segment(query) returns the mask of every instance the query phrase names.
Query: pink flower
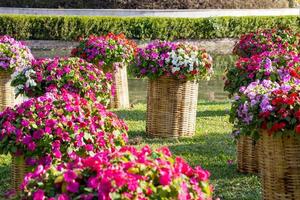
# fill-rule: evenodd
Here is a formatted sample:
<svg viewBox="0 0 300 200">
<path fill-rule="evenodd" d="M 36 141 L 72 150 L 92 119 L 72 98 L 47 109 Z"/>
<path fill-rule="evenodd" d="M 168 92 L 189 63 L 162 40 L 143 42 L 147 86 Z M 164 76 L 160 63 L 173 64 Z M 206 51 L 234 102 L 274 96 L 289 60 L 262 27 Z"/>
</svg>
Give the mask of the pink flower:
<svg viewBox="0 0 300 200">
<path fill-rule="evenodd" d="M 67 183 L 67 189 L 68 191 L 73 193 L 77 193 L 80 185 L 79 186 L 79 182 L 78 184 L 75 180 L 74 182 L 71 182 Z"/>
<path fill-rule="evenodd" d="M 69 171 L 65 172 L 63 176 L 64 176 L 64 180 L 68 183 L 70 183 L 74 181 L 77 177 L 76 173 L 71 170 L 67 170 Z"/>
<path fill-rule="evenodd" d="M 69 196 L 66 194 L 63 194 L 59 195 L 57 200 L 70 200 Z"/>
<path fill-rule="evenodd" d="M 160 184 L 164 186 L 169 185 L 171 182 L 172 176 L 171 178 L 171 173 L 170 169 L 161 169 L 160 171 L 160 175 L 159 180 Z"/>
<path fill-rule="evenodd" d="M 35 192 L 34 192 L 33 196 L 33 200 L 44 200 L 45 198 L 45 196 L 43 195 L 45 195 L 43 190 L 39 189 Z"/>
</svg>

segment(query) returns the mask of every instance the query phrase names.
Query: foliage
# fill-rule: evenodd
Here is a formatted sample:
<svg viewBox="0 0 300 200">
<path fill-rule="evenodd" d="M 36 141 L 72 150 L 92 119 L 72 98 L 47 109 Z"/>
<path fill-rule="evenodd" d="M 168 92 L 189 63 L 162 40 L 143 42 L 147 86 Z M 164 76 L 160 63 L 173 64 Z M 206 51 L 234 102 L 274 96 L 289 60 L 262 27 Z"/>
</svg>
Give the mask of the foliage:
<svg viewBox="0 0 300 200">
<path fill-rule="evenodd" d="M 199 166 L 192 168 L 180 157 L 173 158 L 168 148 L 161 148 L 157 150 L 151 150 L 148 145 L 139 150 L 130 146 L 125 146 L 118 151 L 112 152 L 103 151 L 95 156 L 84 159 L 79 158 L 74 161 L 59 167 L 46 170 L 41 166 L 39 166 L 41 170 L 28 174 L 23 185 L 23 194 L 26 199 L 41 199 L 46 198 L 83 199 L 165 199 L 198 199 L 205 200 L 211 199 L 212 191 L 212 186 L 210 186 L 208 180 L 210 175 L 208 171 L 204 170 Z"/>
<path fill-rule="evenodd" d="M 82 97 L 87 98 L 93 101 L 97 101 L 107 106 L 110 97 L 110 93 L 112 82 L 111 75 L 106 75 L 96 66 L 78 58 L 59 58 L 49 59 L 40 59 L 33 61 L 31 66 L 19 72 L 14 73 L 12 76 L 12 86 L 16 86 L 16 95 L 23 94 L 29 97 L 37 97 L 43 95 L 47 92 L 63 89 L 80 94 Z"/>
<path fill-rule="evenodd" d="M 242 57 L 249 57 L 263 53 L 263 52 L 275 50 L 298 51 L 300 48 L 300 32 L 294 32 L 290 30 L 274 29 L 261 29 L 254 32 L 248 33 L 241 36 L 239 42 L 235 46 L 233 52 L 235 54 Z"/>
<path fill-rule="evenodd" d="M 155 79 L 161 76 L 165 76 L 174 77 L 178 79 L 191 80 L 209 79 L 213 72 L 212 65 L 212 59 L 209 54 L 208 55 L 204 49 L 200 49 L 196 46 L 188 44 L 182 43 L 178 43 L 163 41 L 155 41 L 142 48 L 138 49 L 135 62 L 132 67 L 133 74 L 139 78 L 146 77 L 151 79 Z"/>
<path fill-rule="evenodd" d="M 127 64 L 133 61 L 136 48 L 136 44 L 132 41 L 127 39 L 124 34 L 120 34 L 116 35 L 112 33 L 107 34 L 109 35 L 101 36 L 97 37 L 97 36 L 92 35 L 85 39 L 81 39 L 78 47 L 77 47 L 72 50 L 72 56 L 80 57 L 96 65 L 101 68 L 105 71 L 112 71 L 117 69 L 117 67 L 122 67 L 122 65 Z"/>
<path fill-rule="evenodd" d="M 30 66 L 32 60 L 34 59 L 32 54 L 30 50 L 21 42 L 14 39 L 7 35 L 3 35 L 5 36 L 0 36 L 0 53 L 1 51 L 0 58 L 0 71 L 5 71 L 11 73 L 15 71 L 19 71 L 29 66 Z"/>
<path fill-rule="evenodd" d="M 55 161 L 65 160 L 70 156 L 75 154 L 83 156 L 92 155 L 97 152 L 104 149 L 114 149 L 124 145 L 127 140 L 127 127 L 125 123 L 117 117 L 114 113 L 107 111 L 103 105 L 96 102 L 92 104 L 85 99 L 80 97 L 78 94 L 61 91 L 61 94 L 49 93 L 37 98 L 32 98 L 13 108 L 6 108 L 0 115 L 0 152 L 3 154 L 11 153 L 13 155 L 23 155 L 26 159 L 27 164 L 32 165 L 43 164 L 48 165 Z"/>
<path fill-rule="evenodd" d="M 249 58 L 245 58 L 241 57 L 236 61 L 235 67 L 228 69 L 226 75 L 226 79 L 224 89 L 232 95 L 238 92 L 239 88 L 242 86 L 246 86 L 252 82 L 257 80 L 261 80 L 268 79 L 280 83 L 287 82 L 300 83 L 300 58 L 298 53 L 292 51 L 288 52 L 283 49 L 275 50 L 265 52 L 259 55 L 254 55 Z"/>
<path fill-rule="evenodd" d="M 296 31 L 300 29 L 299 23 L 300 21 L 298 16 L 272 16 L 232 17 L 191 18 L 175 18 L 153 17 L 95 17 L 91 16 L 87 17 L 73 16 L 41 16 L 19 15 L 0 15 L 0 34 L 8 34 L 13 36 L 18 39 L 57 40 L 76 40 L 81 37 L 86 37 L 92 34 L 97 35 L 104 35 L 110 32 L 119 33 L 124 33 L 128 38 L 145 40 L 150 39 L 161 39 L 165 40 L 184 39 L 202 39 L 223 38 L 227 37 L 231 38 L 238 37 L 242 34 L 250 32 L 257 29 L 274 28 L 278 27 L 282 28 L 290 28 Z"/>
</svg>

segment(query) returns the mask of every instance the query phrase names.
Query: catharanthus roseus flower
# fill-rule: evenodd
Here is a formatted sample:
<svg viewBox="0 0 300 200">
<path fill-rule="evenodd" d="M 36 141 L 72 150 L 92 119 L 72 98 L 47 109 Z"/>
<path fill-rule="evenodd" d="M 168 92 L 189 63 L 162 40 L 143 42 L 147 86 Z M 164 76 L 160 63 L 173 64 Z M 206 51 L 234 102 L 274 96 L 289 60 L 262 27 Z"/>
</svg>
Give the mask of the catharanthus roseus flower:
<svg viewBox="0 0 300 200">
<path fill-rule="evenodd" d="M 235 67 L 231 68 L 227 71 L 225 85 L 224 90 L 228 91 L 232 95 L 237 92 L 241 86 L 246 86 L 252 82 L 258 80 L 268 79 L 269 80 L 280 83 L 284 83 L 289 82 L 299 84 L 300 82 L 300 57 L 298 53 L 292 51 L 288 52 L 284 50 L 274 50 L 269 52 L 265 52 L 259 55 L 255 55 L 249 58 L 239 58 L 236 63 Z"/>
<path fill-rule="evenodd" d="M 23 94 L 29 97 L 37 97 L 54 90 L 60 91 L 61 89 L 65 89 L 69 91 L 79 93 L 83 97 L 93 101 L 97 101 L 105 105 L 109 102 L 112 80 L 108 79 L 106 75 L 99 69 L 96 66 L 78 58 L 55 58 L 53 59 L 39 59 L 32 62 L 32 66 L 14 74 L 13 76 L 12 85 L 16 87 L 16 95 Z"/>
<path fill-rule="evenodd" d="M 139 78 L 146 77 L 153 79 L 157 78 L 161 76 L 171 76 L 179 79 L 194 80 L 207 79 L 211 76 L 213 72 L 212 65 L 212 59 L 209 54 L 208 55 L 204 49 L 200 49 L 196 46 L 190 44 L 169 42 L 165 41 L 155 41 L 142 48 L 138 49 L 134 66 L 132 68 L 133 73 Z"/>
<path fill-rule="evenodd" d="M 255 32 L 249 33 L 242 35 L 239 41 L 234 48 L 233 53 L 242 57 L 249 57 L 260 54 L 267 51 L 271 51 L 275 49 L 282 49 L 288 51 L 299 51 L 300 41 L 300 33 L 296 33 L 290 30 L 274 29 L 267 29 L 263 30 L 259 30 Z"/>
<path fill-rule="evenodd" d="M 73 160 L 78 156 L 86 156 L 93 155 L 99 151 L 105 149 L 113 150 L 122 146 L 127 142 L 127 125 L 113 113 L 106 110 L 102 104 L 95 102 L 91 103 L 77 94 L 68 92 L 62 89 L 59 94 L 55 93 L 48 93 L 40 97 L 30 99 L 21 104 L 14 107 L 5 109 L 0 115 L 0 152 L 5 154 L 9 153 L 16 154 L 22 153 L 26 159 L 27 163 L 32 165 L 43 164 L 48 165 L 52 162 L 61 161 L 69 158 L 72 154 Z"/>
<path fill-rule="evenodd" d="M 170 155 L 163 154 L 167 149 L 152 150 L 147 146 L 139 150 L 133 147 L 127 146 L 113 152 L 103 151 L 91 157 L 75 160 L 65 164 L 59 168 L 55 167 L 50 168 L 38 177 L 34 176 L 30 172 L 26 178 L 27 181 L 23 184 L 22 197 L 26 199 L 33 199 L 32 194 L 43 190 L 46 198 L 56 198 L 64 194 L 66 198 L 73 199 L 141 199 L 158 199 L 163 196 L 167 199 L 181 199 L 190 200 L 195 199 L 208 200 L 212 200 L 212 187 L 209 183 L 209 172 L 199 167 L 192 168 L 181 158 L 174 158 Z"/>
<path fill-rule="evenodd" d="M 29 66 L 30 66 L 32 60 L 34 59 L 32 54 L 30 50 L 21 42 L 14 39 L 7 35 L 3 35 L 5 36 L 0 36 L 0 71 L 6 71 L 10 73 L 14 71 L 19 71 Z"/>
<path fill-rule="evenodd" d="M 133 61 L 136 48 L 136 44 L 132 41 L 127 39 L 124 34 L 117 34 L 109 33 L 108 35 L 102 36 L 96 36 L 92 35 L 88 38 L 81 40 L 79 46 L 72 50 L 72 56 L 80 57 L 96 65 L 101 68 L 106 72 L 114 70 L 115 68 L 122 67 L 122 65 L 114 65 L 117 63 L 127 64 Z"/>
</svg>

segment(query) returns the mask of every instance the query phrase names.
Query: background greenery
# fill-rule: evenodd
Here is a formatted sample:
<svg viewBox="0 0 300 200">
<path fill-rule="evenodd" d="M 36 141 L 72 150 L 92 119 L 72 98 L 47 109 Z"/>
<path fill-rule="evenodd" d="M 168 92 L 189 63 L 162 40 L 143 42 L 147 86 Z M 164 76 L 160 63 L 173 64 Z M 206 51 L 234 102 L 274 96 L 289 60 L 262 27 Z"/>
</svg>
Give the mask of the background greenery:
<svg viewBox="0 0 300 200">
<path fill-rule="evenodd" d="M 169 18 L 147 17 L 89 17 L 67 16 L 41 16 L 19 15 L 0 15 L 0 34 L 8 34 L 18 39 L 60 40 L 76 40 L 80 37 L 95 34 L 99 35 L 111 32 L 117 33 L 124 32 L 128 38 L 145 40 L 152 39 L 166 39 L 170 40 L 177 39 L 197 39 L 230 38 L 237 37 L 242 34 L 262 28 L 271 28 L 276 27 L 283 28 L 300 29 L 300 16 L 249 17 L 223 17 L 201 18 Z"/>
</svg>

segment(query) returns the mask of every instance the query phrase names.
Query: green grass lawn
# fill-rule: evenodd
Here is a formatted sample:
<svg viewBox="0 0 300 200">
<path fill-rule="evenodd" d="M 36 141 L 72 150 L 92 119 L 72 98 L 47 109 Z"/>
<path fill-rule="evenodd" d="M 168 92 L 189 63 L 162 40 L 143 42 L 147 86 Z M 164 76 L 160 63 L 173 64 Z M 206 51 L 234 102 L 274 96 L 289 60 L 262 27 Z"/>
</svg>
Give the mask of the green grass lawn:
<svg viewBox="0 0 300 200">
<path fill-rule="evenodd" d="M 223 102 L 213 103 L 201 102 L 198 105 L 197 120 L 197 128 L 196 135 L 190 138 L 166 140 L 160 139 L 150 139 L 145 136 L 145 128 L 146 104 L 136 104 L 133 109 L 115 111 L 118 115 L 126 121 L 129 126 L 129 134 L 131 141 L 135 138 L 142 138 L 140 145 L 148 144 L 155 148 L 162 146 L 168 146 L 175 155 L 184 157 L 192 166 L 199 165 L 211 172 L 211 181 L 215 188 L 215 197 L 226 200 L 253 200 L 260 199 L 260 183 L 257 176 L 240 174 L 236 170 L 236 158 L 235 145 L 234 141 L 230 135 L 231 129 L 231 125 L 228 121 L 228 113 L 230 106 L 230 102 Z M 5 192 L 9 185 L 9 180 L 10 156 L 0 156 L 0 193 Z M 233 164 L 229 163 L 233 159 Z"/>
</svg>

